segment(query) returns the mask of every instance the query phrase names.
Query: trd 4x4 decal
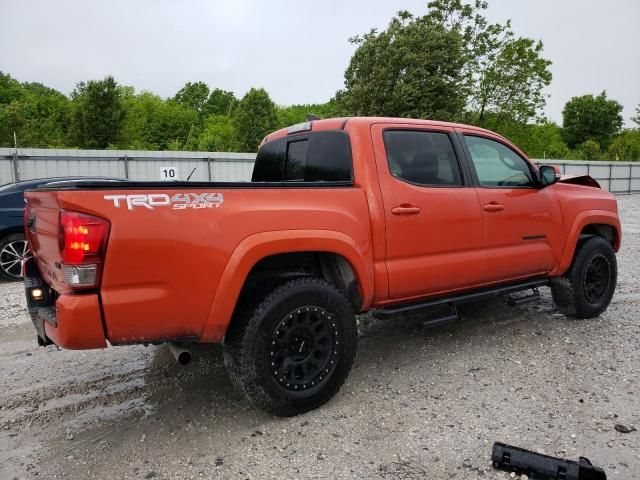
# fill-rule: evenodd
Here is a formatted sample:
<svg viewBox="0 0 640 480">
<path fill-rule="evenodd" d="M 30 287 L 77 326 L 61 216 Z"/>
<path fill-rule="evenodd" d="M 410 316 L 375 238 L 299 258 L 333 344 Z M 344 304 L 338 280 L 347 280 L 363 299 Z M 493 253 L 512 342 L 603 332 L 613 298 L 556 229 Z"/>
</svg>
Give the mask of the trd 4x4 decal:
<svg viewBox="0 0 640 480">
<path fill-rule="evenodd" d="M 147 194 L 115 195 L 105 195 L 104 199 L 108 201 L 112 201 L 116 208 L 126 205 L 128 210 L 132 210 L 137 207 L 143 207 L 152 210 L 156 207 L 161 207 L 170 206 L 175 210 L 218 208 L 224 203 L 223 193 L 193 193 L 175 194 L 171 196 L 167 194 L 155 193 L 149 193 Z"/>
</svg>

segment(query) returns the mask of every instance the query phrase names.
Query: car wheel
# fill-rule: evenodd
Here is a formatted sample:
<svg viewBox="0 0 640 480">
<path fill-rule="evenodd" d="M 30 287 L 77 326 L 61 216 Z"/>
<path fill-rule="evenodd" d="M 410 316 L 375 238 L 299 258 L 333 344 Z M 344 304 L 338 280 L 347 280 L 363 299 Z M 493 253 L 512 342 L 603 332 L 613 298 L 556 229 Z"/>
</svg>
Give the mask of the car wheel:
<svg viewBox="0 0 640 480">
<path fill-rule="evenodd" d="M 328 401 L 339 389 L 347 377 L 355 357 L 357 337 L 356 321 L 349 302 L 335 286 L 324 280 L 313 277 L 306 277 L 288 281 L 267 294 L 259 305 L 248 314 L 235 318 L 225 339 L 225 362 L 232 380 L 254 405 L 278 416 L 292 416 L 314 409 Z"/>
<path fill-rule="evenodd" d="M 0 240 L 0 280 L 9 281 L 16 281 L 21 280 L 21 269 L 22 259 L 28 254 L 28 245 L 24 235 L 19 233 L 15 233 L 7 236 Z"/>
<path fill-rule="evenodd" d="M 615 290 L 617 279 L 617 265 L 615 253 L 607 240 L 598 236 L 592 236 L 583 241 L 576 252 L 573 262 L 568 272 L 562 277 L 552 279 L 551 286 L 553 300 L 560 311 L 569 316 L 580 318 L 590 318 L 598 316 L 607 309 Z"/>
</svg>

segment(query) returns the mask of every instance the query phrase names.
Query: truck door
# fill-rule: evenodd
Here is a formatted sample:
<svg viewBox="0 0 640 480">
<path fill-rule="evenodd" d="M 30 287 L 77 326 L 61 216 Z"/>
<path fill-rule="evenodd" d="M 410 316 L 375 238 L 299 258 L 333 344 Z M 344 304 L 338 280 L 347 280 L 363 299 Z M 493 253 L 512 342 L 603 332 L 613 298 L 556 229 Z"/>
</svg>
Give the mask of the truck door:
<svg viewBox="0 0 640 480">
<path fill-rule="evenodd" d="M 461 130 L 461 135 L 472 169 L 483 216 L 483 240 L 484 255 L 483 282 L 494 282 L 544 274 L 550 271 L 555 263 L 552 245 L 558 245 L 561 228 L 560 210 L 551 191 L 539 188 L 532 165 L 521 155 L 498 136 Z"/>
<path fill-rule="evenodd" d="M 389 281 L 389 298 L 404 299 L 449 291 L 475 285 L 482 275 L 482 215 L 477 195 L 461 167 L 462 150 L 454 145 L 460 145 L 451 129 L 410 124 L 403 126 L 396 124 L 373 124 L 372 131 L 376 164 L 383 201 L 386 229 L 386 263 Z"/>
</svg>

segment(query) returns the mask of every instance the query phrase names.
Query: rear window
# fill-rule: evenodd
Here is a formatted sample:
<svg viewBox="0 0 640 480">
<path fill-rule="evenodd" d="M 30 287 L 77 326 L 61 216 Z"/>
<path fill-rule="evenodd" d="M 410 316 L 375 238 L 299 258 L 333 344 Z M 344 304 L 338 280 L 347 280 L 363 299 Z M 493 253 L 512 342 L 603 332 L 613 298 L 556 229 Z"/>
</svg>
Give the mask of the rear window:
<svg viewBox="0 0 640 480">
<path fill-rule="evenodd" d="M 252 182 L 319 182 L 352 181 L 352 159 L 349 138 L 347 133 L 343 131 L 324 131 L 301 134 L 278 139 L 264 144 L 260 149 L 257 156 L 252 177 Z"/>
</svg>

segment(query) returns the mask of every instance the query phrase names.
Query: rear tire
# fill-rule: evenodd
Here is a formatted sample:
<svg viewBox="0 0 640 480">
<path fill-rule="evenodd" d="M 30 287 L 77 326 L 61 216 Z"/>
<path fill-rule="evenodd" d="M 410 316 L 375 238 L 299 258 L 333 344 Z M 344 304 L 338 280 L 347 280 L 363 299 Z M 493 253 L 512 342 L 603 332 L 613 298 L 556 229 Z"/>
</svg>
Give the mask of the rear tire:
<svg viewBox="0 0 640 480">
<path fill-rule="evenodd" d="M 580 318 L 592 318 L 598 316 L 607 309 L 615 290 L 617 279 L 617 265 L 615 253 L 607 240 L 598 236 L 590 236 L 578 246 L 572 265 L 564 276 L 552 279 L 551 285 L 552 297 L 559 311 L 569 316 Z"/>
<path fill-rule="evenodd" d="M 27 242 L 23 233 L 16 233 L 8 235 L 0 240 L 0 281 L 18 281 L 22 280 L 21 274 L 21 262 L 23 258 L 27 253 Z"/>
<path fill-rule="evenodd" d="M 225 339 L 224 359 L 232 381 L 253 404 L 264 410 L 279 416 L 293 416 L 316 408 L 328 401 L 338 391 L 350 372 L 356 352 L 357 332 L 355 317 L 348 301 L 336 287 L 327 281 L 313 277 L 293 279 L 274 289 L 254 308 L 239 311 L 232 323 Z"/>
</svg>

